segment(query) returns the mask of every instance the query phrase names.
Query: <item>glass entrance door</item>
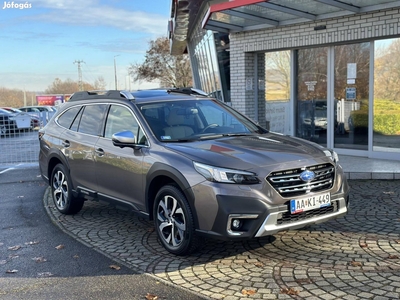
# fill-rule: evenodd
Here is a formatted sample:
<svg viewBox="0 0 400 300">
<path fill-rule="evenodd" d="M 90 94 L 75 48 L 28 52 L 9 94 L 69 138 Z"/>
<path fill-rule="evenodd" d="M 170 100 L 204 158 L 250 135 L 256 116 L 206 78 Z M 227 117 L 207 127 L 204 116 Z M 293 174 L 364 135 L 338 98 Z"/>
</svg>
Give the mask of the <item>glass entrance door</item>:
<svg viewBox="0 0 400 300">
<path fill-rule="evenodd" d="M 303 49 L 297 50 L 297 91 L 296 104 L 297 108 L 296 119 L 296 136 L 300 137 L 304 139 L 310 140 L 322 145 L 327 146 L 327 127 L 328 123 L 327 104 L 327 86 L 328 80 L 327 76 L 328 58 L 328 47 L 319 48 Z"/>
<path fill-rule="evenodd" d="M 295 100 L 296 106 L 296 136 L 313 141 L 321 145 L 337 149 L 346 149 L 368 151 L 369 98 L 370 43 L 355 44 L 306 49 L 300 49 L 296 51 L 296 85 L 297 96 Z"/>
<path fill-rule="evenodd" d="M 355 44 L 343 45 L 334 47 L 334 102 L 334 147 L 337 148 L 359 150 L 368 150 L 369 98 L 369 80 L 370 58 L 370 43 L 361 43 Z"/>
</svg>

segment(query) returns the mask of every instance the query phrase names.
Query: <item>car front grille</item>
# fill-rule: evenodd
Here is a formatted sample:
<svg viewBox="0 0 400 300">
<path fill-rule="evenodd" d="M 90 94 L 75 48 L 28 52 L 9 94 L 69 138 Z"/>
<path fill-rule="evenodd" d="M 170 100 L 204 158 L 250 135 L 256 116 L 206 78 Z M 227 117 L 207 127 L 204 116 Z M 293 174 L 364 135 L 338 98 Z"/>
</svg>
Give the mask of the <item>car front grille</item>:
<svg viewBox="0 0 400 300">
<path fill-rule="evenodd" d="M 269 175 L 266 179 L 282 197 L 291 197 L 304 195 L 311 192 L 316 192 L 330 189 L 333 185 L 335 176 L 335 166 L 329 163 L 322 164 L 306 167 L 274 172 Z M 315 172 L 315 178 L 309 182 L 306 182 L 300 179 L 300 175 L 304 170 L 309 170 Z"/>
<path fill-rule="evenodd" d="M 330 206 L 303 212 L 295 214 L 291 214 L 289 208 L 289 202 L 286 203 L 288 207 L 288 211 L 284 212 L 282 215 L 282 217 L 278 218 L 277 223 L 279 225 L 291 223 L 304 220 L 309 219 L 320 216 L 330 213 L 336 212 L 338 209 L 338 201 L 332 201 L 331 205 Z"/>
</svg>

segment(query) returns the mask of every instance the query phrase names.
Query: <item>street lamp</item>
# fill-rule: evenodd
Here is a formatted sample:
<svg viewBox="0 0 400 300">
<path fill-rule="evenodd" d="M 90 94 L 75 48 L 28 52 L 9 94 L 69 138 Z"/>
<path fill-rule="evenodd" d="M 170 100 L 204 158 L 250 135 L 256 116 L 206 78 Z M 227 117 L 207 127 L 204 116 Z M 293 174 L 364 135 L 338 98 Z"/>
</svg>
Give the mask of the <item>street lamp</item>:
<svg viewBox="0 0 400 300">
<path fill-rule="evenodd" d="M 117 56 L 121 56 L 119 55 L 115 55 L 114 57 L 114 68 L 115 82 L 115 90 L 117 90 L 117 80 L 116 65 L 116 59 L 115 59 Z"/>
</svg>

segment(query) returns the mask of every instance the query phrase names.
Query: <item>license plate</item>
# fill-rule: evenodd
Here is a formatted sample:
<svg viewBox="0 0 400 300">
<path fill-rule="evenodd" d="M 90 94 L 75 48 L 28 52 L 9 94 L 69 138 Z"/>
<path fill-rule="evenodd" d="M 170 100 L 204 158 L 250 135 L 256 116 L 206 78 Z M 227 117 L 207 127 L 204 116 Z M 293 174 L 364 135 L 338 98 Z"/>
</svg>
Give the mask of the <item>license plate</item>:
<svg viewBox="0 0 400 300">
<path fill-rule="evenodd" d="M 290 200 L 290 206 L 291 214 L 295 214 L 310 210 L 316 209 L 328 206 L 332 205 L 331 204 L 330 197 L 330 193 L 324 193 L 298 199 L 294 199 Z"/>
</svg>

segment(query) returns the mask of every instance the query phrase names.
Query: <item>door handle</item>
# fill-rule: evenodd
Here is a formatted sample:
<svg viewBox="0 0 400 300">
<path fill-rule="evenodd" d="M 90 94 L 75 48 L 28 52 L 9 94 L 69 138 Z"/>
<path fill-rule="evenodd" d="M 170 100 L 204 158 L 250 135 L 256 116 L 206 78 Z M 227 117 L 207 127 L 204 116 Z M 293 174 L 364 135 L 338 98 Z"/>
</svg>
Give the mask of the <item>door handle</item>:
<svg viewBox="0 0 400 300">
<path fill-rule="evenodd" d="M 64 140 L 62 143 L 62 145 L 66 148 L 68 148 L 70 146 L 70 142 L 68 140 Z"/>
<path fill-rule="evenodd" d="M 103 149 L 101 148 L 96 148 L 95 151 L 98 156 L 104 156 L 104 152 L 105 153 Z"/>
</svg>

